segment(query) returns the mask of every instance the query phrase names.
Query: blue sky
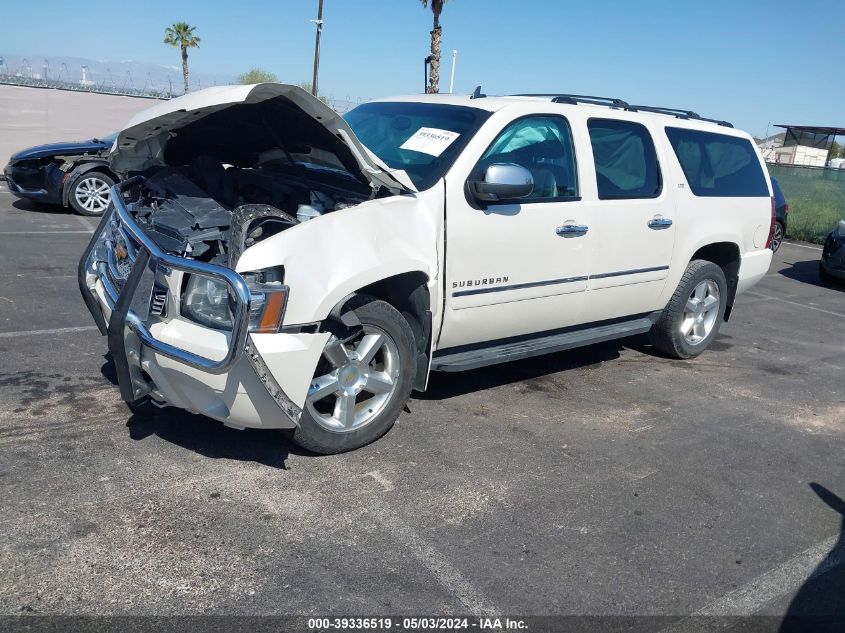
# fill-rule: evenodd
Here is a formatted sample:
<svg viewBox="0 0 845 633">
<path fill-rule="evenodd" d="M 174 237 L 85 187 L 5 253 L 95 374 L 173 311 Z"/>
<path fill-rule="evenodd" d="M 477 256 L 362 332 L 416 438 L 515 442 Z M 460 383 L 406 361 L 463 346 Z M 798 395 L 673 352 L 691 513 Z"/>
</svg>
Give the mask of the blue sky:
<svg viewBox="0 0 845 633">
<path fill-rule="evenodd" d="M 845 44 L 845 3 L 840 0 L 769 1 L 711 0 L 706 2 L 531 0 L 449 0 L 443 13 L 443 91 L 447 90 L 452 48 L 459 50 L 455 92 L 469 92 L 479 83 L 490 94 L 555 91 L 616 96 L 632 102 L 694 109 L 703 115 L 727 119 L 757 136 L 765 133 L 768 122 L 845 126 L 845 80 L 842 73 Z M 16 2 L 5 5 L 0 50 L 8 54 L 75 56 L 117 61 L 129 59 L 165 65 L 179 64 L 179 52 L 162 44 L 164 26 L 182 19 L 196 26 L 203 45 L 190 53 L 193 69 L 232 76 L 254 66 L 264 67 L 290 82 L 310 80 L 317 0 L 162 1 L 126 2 L 86 0 L 84 6 L 77 3 Z M 416 0 L 325 0 L 320 89 L 337 98 L 369 98 L 422 90 L 422 61 L 428 51 L 431 16 Z"/>
</svg>

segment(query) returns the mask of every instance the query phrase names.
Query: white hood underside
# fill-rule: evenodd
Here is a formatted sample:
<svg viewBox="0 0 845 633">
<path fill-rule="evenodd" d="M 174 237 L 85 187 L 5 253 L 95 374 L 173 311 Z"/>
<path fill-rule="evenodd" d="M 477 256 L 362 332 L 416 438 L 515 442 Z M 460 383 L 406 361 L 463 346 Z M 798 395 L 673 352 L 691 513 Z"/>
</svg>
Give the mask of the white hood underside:
<svg viewBox="0 0 845 633">
<path fill-rule="evenodd" d="M 298 86 L 284 84 L 266 83 L 249 85 L 216 86 L 160 103 L 135 115 L 118 135 L 110 156 L 111 165 L 117 172 L 140 171 L 156 165 L 163 165 L 163 151 L 173 131 L 218 111 L 240 104 L 252 104 L 281 97 L 316 121 L 347 146 L 359 167 L 361 174 L 375 189 L 383 186 L 395 192 L 417 191 L 410 179 L 404 171 L 389 168 L 360 142 L 344 119 L 335 111 Z"/>
</svg>

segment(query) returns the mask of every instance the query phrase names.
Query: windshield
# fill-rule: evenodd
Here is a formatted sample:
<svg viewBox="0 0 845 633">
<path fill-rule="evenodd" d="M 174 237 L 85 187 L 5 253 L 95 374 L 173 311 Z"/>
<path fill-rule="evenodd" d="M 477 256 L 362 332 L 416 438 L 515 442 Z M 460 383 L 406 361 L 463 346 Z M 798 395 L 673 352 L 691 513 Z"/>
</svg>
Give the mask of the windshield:
<svg viewBox="0 0 845 633">
<path fill-rule="evenodd" d="M 391 168 L 405 171 L 419 190 L 427 189 L 443 176 L 481 125 L 491 114 L 486 111 L 469 107 L 439 104 L 402 102 L 376 102 L 361 105 L 349 112 L 344 117 L 362 143 Z"/>
</svg>

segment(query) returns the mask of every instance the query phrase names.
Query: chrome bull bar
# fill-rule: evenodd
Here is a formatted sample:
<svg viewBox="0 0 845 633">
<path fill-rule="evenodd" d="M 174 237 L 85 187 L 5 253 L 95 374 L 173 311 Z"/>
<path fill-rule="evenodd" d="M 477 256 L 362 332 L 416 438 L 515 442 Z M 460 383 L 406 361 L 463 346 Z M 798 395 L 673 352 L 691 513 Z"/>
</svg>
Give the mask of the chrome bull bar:
<svg viewBox="0 0 845 633">
<path fill-rule="evenodd" d="M 139 356 L 140 347 L 144 346 L 161 355 L 212 374 L 223 374 L 236 363 L 247 345 L 251 300 L 249 286 L 238 273 L 226 267 L 190 260 L 164 252 L 140 228 L 125 206 L 121 192 L 138 183 L 140 178 L 133 178 L 111 188 L 113 206 L 103 217 L 79 263 L 78 280 L 82 295 L 101 332 L 108 336 L 109 348 L 115 362 L 122 395 L 127 402 L 133 402 L 146 394 L 138 386 L 141 382 L 140 357 L 131 367 L 126 355 Z M 200 275 L 225 282 L 234 301 L 232 330 L 228 337 L 229 347 L 224 358 L 216 360 L 156 339 L 150 331 L 147 324 L 154 285 L 158 274 L 173 270 Z M 102 294 L 111 314 L 107 324 L 100 305 L 96 285 L 98 279 L 102 287 Z"/>
</svg>

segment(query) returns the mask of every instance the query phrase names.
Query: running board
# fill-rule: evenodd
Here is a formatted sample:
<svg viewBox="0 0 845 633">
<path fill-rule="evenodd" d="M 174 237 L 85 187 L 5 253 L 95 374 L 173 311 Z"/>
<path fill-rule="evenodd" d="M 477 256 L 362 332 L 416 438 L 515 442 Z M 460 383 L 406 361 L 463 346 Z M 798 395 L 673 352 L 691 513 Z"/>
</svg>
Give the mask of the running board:
<svg viewBox="0 0 845 633">
<path fill-rule="evenodd" d="M 440 355 L 435 354 L 431 369 L 436 371 L 455 372 L 470 370 L 490 365 L 537 356 L 644 333 L 650 330 L 658 313 L 652 316 L 638 318 L 630 320 L 526 339 L 505 341 L 467 350 L 458 348 L 454 351 L 446 350 Z"/>
</svg>

